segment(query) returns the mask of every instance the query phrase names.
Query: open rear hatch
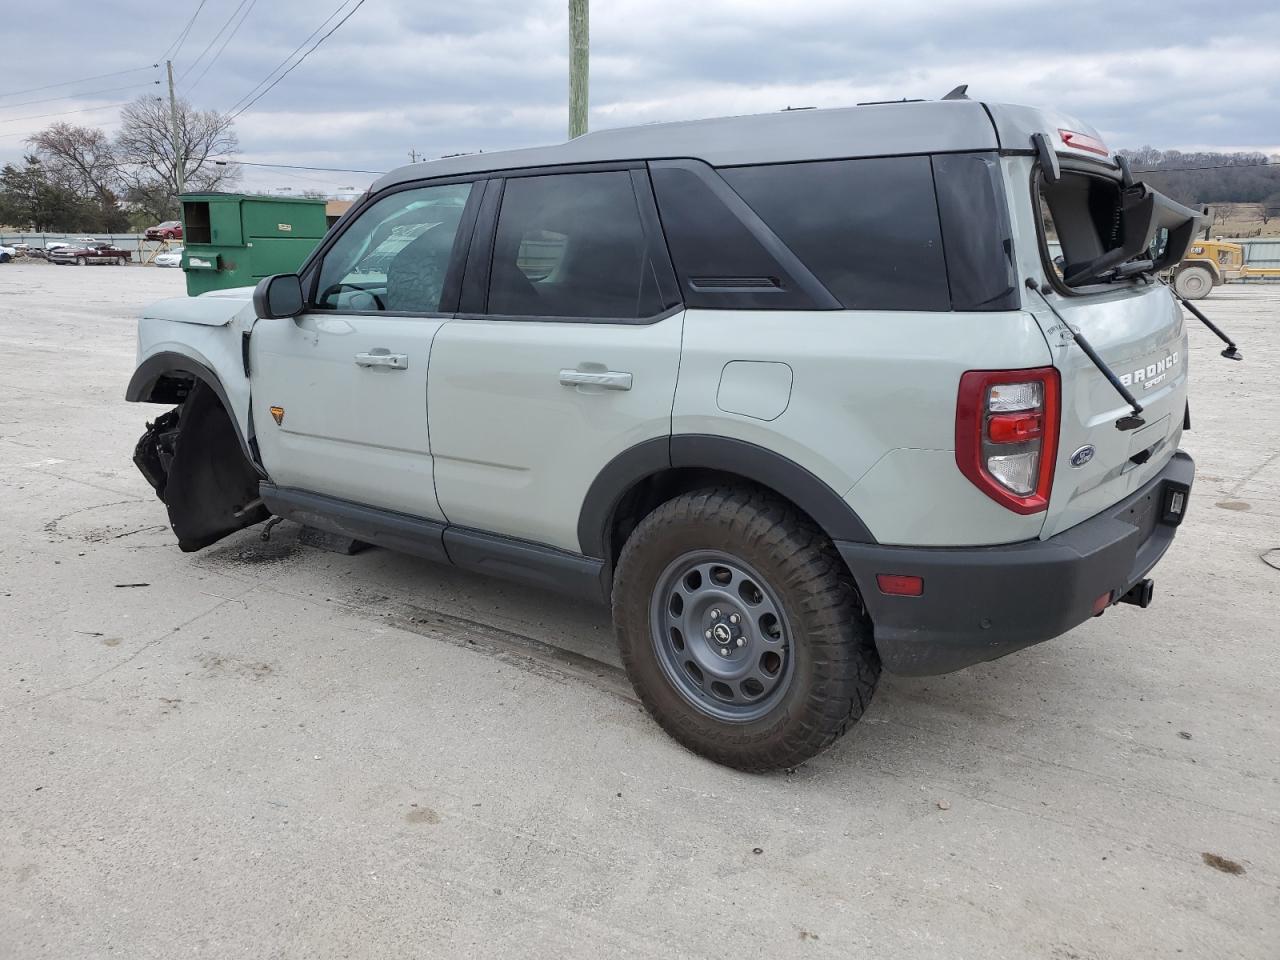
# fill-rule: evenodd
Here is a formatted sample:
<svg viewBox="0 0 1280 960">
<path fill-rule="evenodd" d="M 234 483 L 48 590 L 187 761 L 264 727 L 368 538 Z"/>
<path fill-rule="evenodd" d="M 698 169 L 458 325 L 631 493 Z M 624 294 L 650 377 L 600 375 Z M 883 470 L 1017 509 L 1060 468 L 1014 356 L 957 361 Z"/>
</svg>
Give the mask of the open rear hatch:
<svg viewBox="0 0 1280 960">
<path fill-rule="evenodd" d="M 1026 303 L 1041 323 L 1061 376 L 1061 419 L 1051 498 L 1041 537 L 1050 537 L 1102 511 L 1142 486 L 1165 466 L 1178 447 L 1187 409 L 1187 339 L 1182 311 L 1159 275 L 1180 261 L 1195 237 L 1200 215 L 1128 176 L 1127 168 L 1068 159 L 1060 166 L 1044 135 L 1038 135 L 1040 154 L 1033 185 L 1039 239 L 1047 282 L 1027 294 Z M 1127 390 L 1141 411 L 1123 398 Z"/>
</svg>

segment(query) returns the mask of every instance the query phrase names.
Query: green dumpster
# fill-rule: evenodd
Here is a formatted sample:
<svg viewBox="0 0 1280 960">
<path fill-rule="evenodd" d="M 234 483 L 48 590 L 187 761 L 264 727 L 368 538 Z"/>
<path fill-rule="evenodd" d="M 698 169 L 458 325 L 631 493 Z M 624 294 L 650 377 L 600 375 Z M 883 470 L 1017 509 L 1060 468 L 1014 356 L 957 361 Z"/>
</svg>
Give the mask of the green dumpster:
<svg viewBox="0 0 1280 960">
<path fill-rule="evenodd" d="M 182 195 L 184 262 L 188 295 L 195 296 L 211 290 L 253 285 L 265 276 L 296 271 L 327 230 L 325 200 L 210 193 Z"/>
</svg>

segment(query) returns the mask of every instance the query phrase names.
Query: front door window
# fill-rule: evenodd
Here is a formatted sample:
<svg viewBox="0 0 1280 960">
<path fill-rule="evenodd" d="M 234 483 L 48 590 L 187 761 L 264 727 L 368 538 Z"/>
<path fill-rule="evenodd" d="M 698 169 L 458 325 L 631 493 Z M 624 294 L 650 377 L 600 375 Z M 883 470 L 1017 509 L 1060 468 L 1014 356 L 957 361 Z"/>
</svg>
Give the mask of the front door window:
<svg viewBox="0 0 1280 960">
<path fill-rule="evenodd" d="M 391 194 L 366 209 L 324 256 L 314 308 L 344 312 L 404 312 L 421 314 L 440 312 L 445 279 L 463 210 L 473 186 L 469 182 L 406 190 Z"/>
</svg>

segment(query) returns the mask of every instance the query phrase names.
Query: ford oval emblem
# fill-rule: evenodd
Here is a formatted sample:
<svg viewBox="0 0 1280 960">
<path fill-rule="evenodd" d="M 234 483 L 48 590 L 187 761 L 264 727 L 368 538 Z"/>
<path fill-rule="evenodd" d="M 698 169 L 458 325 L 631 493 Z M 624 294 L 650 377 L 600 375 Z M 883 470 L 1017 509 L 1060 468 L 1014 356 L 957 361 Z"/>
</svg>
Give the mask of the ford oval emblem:
<svg viewBox="0 0 1280 960">
<path fill-rule="evenodd" d="M 1070 461 L 1072 466 L 1077 468 L 1085 465 L 1091 461 L 1095 453 L 1095 449 L 1091 444 L 1087 444 L 1080 447 L 1071 454 Z"/>
</svg>

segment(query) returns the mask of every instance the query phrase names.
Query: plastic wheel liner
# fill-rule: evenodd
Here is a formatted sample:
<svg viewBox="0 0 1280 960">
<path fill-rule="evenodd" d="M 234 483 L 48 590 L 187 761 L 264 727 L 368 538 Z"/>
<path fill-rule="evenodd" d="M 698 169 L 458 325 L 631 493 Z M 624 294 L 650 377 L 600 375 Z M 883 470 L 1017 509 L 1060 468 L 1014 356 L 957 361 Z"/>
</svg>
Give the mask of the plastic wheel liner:
<svg viewBox="0 0 1280 960">
<path fill-rule="evenodd" d="M 168 508 L 170 523 L 184 552 L 196 551 L 219 540 L 233 532 L 268 518 L 269 512 L 258 497 L 258 475 L 243 454 L 235 428 L 214 392 L 198 380 L 180 407 L 155 420 L 139 440 L 133 460 Z"/>
</svg>

